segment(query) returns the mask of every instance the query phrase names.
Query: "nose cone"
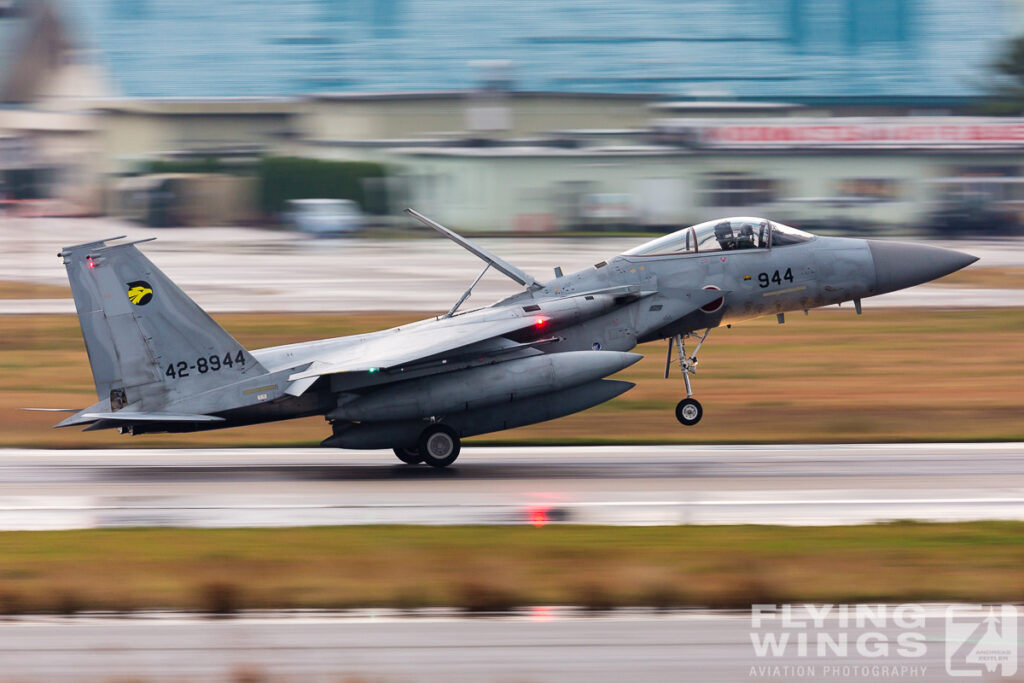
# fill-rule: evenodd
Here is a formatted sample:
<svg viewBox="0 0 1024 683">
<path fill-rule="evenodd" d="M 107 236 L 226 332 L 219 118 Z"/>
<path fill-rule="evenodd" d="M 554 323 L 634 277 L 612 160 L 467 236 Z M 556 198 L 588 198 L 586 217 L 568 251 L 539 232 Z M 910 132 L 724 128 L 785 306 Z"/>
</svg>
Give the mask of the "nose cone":
<svg viewBox="0 0 1024 683">
<path fill-rule="evenodd" d="M 952 273 L 978 260 L 975 256 L 957 251 L 928 245 L 874 240 L 867 240 L 875 268 L 878 293 L 889 292 L 928 282 Z"/>
</svg>

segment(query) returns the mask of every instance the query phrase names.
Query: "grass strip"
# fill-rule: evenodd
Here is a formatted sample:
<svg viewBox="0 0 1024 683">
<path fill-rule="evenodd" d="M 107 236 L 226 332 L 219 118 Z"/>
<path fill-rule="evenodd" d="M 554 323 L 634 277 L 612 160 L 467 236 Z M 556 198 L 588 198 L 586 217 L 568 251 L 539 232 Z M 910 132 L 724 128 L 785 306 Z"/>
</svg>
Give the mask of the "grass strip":
<svg viewBox="0 0 1024 683">
<path fill-rule="evenodd" d="M 1018 267 L 1001 267 L 985 268 L 974 266 L 941 278 L 935 284 L 939 286 L 986 288 L 999 289 L 1019 289 L 1024 288 L 1024 268 Z"/>
<path fill-rule="evenodd" d="M 63 285 L 57 285 L 41 284 L 17 281 L 0 281 L 0 299 L 71 299 L 70 287 Z"/>
<path fill-rule="evenodd" d="M 1020 601 L 1024 596 L 1020 567 L 1024 564 L 1024 522 L 986 522 L 934 524 L 902 522 L 878 525 L 835 527 L 709 526 L 635 527 L 567 526 L 525 527 L 454 527 L 362 526 L 264 529 L 154 529 L 0 532 L 0 610 L 4 613 L 169 608 L 223 613 L 246 608 L 338 608 L 364 606 L 460 606 L 468 610 L 497 610 L 521 605 L 578 604 L 594 608 L 647 605 L 662 608 L 690 606 L 745 607 L 752 603 L 892 601 Z"/>
</svg>

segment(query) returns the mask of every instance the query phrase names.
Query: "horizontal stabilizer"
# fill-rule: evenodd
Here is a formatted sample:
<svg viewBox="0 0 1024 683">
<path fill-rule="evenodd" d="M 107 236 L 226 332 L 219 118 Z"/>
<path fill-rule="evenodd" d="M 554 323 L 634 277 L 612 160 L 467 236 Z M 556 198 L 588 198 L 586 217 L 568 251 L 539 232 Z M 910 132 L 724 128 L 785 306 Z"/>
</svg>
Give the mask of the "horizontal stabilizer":
<svg viewBox="0 0 1024 683">
<path fill-rule="evenodd" d="M 82 416 L 92 419 L 112 420 L 128 422 L 143 421 L 166 422 L 215 422 L 224 421 L 224 418 L 209 415 L 197 414 L 150 413 L 118 411 L 120 412 L 96 413 L 86 413 Z"/>
<path fill-rule="evenodd" d="M 124 423 L 144 422 L 149 423 L 177 423 L 218 422 L 224 421 L 224 418 L 209 415 L 199 414 L 166 413 L 156 412 L 139 412 L 127 410 L 112 412 L 102 412 L 94 411 L 82 412 L 71 417 L 56 425 L 56 427 L 72 426 L 101 421 Z"/>
<path fill-rule="evenodd" d="M 22 410 L 33 412 L 43 412 L 66 413 L 78 413 L 83 409 L 75 408 L 22 408 Z"/>
</svg>

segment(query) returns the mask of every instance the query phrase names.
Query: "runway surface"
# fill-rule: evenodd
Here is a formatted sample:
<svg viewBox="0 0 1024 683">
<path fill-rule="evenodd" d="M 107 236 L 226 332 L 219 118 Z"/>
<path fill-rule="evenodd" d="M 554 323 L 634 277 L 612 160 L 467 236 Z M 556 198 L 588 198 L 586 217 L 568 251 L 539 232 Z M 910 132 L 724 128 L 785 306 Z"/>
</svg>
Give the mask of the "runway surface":
<svg viewBox="0 0 1024 683">
<path fill-rule="evenodd" d="M 386 240 L 368 238 L 312 239 L 293 233 L 242 228 L 187 228 L 153 229 L 109 219 L 6 219 L 0 222 L 0 243 L 5 244 L 5 258 L 0 265 L 0 279 L 65 286 L 66 276 L 56 254 L 62 246 L 119 235 L 132 239 L 159 238 L 143 248 L 151 260 L 209 312 L 264 311 L 326 311 L 395 310 L 435 312 L 447 310 L 480 272 L 481 262 L 457 246 L 423 229 L 424 239 Z M 483 246 L 543 280 L 551 275 L 553 266 L 562 266 L 566 273 L 593 265 L 647 240 L 643 237 L 519 237 L 479 239 Z M 957 288 L 925 285 L 865 300 L 864 307 L 1024 307 L 1024 290 Z M 975 267 L 1024 266 L 1024 240 L 935 243 L 972 253 L 981 259 Z M 0 314 L 74 313 L 72 299 L 0 300 Z M 468 306 L 483 306 L 521 290 L 513 282 L 490 272 L 475 289 Z"/>
<path fill-rule="evenodd" d="M 0 529 L 92 528 L 148 525 L 211 527 L 392 523 L 415 524 L 477 524 L 582 523 L 628 525 L 753 523 L 757 524 L 824 525 L 863 523 L 897 519 L 937 520 L 1024 519 L 1024 443 L 983 444 L 534 447 L 494 448 L 466 446 L 457 464 L 446 470 L 400 464 L 390 451 L 361 452 L 320 449 L 89 450 L 63 451 L 9 449 L 0 451 Z"/>
<path fill-rule="evenodd" d="M 744 681 L 755 679 L 852 681 L 947 680 L 947 658 L 957 671 L 979 672 L 981 665 L 968 663 L 957 633 L 946 628 L 945 606 L 924 606 L 897 621 L 895 607 L 872 607 L 876 622 L 842 621 L 837 610 L 819 623 L 820 627 L 783 627 L 778 612 L 755 626 L 749 613 L 696 612 L 667 614 L 628 612 L 602 617 L 556 608 L 534 608 L 516 616 L 466 619 L 444 614 L 406 618 L 363 612 L 353 616 L 318 614 L 265 614 L 230 620 L 212 620 L 178 615 L 95 618 L 86 616 L 68 618 L 24 617 L 0 623 L 0 676 L 3 680 L 68 682 L 122 680 L 174 681 L 328 681 L 351 680 L 396 681 Z M 769 635 L 778 638 L 787 631 L 809 637 L 809 652 L 803 657 L 792 643 L 780 652 L 756 651 L 753 639 L 762 644 Z M 816 652 L 819 633 L 838 643 L 844 635 L 848 642 L 847 650 Z M 963 608 L 956 617 L 968 622 L 968 635 L 989 612 Z"/>
</svg>

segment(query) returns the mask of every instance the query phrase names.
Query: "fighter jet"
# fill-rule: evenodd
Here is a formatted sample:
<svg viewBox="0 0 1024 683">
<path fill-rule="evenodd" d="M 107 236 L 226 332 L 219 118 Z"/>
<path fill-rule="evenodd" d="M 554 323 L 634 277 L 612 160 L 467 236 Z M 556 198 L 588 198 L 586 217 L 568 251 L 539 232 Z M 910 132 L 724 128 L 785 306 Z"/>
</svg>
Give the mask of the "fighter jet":
<svg viewBox="0 0 1024 683">
<path fill-rule="evenodd" d="M 459 456 L 462 438 L 564 417 L 607 401 L 634 387 L 633 383 L 607 378 L 641 359 L 630 351 L 640 343 L 668 339 L 665 375 L 677 360 L 686 394 L 674 409 L 680 424 L 697 425 L 704 412 L 691 387 L 701 348 L 714 328 L 767 314 L 777 315 L 850 301 L 861 311 L 861 299 L 930 281 L 972 264 L 975 256 L 923 244 L 818 236 L 760 217 L 725 218 L 687 227 L 568 275 L 556 267 L 553 278 L 543 282 L 410 208 L 407 213 L 479 257 L 485 265 L 477 278 L 447 312 L 422 321 L 371 333 L 254 350 L 244 348 L 142 254 L 137 244 L 113 238 L 64 248 L 59 255 L 66 266 L 99 400 L 55 426 L 86 426 L 86 430 L 115 428 L 126 434 L 200 431 L 323 414 L 333 430 L 322 446 L 355 449 L 391 448 L 403 463 L 447 467 Z M 523 291 L 483 308 L 460 310 L 479 280 L 492 268 L 522 286 Z"/>
</svg>

